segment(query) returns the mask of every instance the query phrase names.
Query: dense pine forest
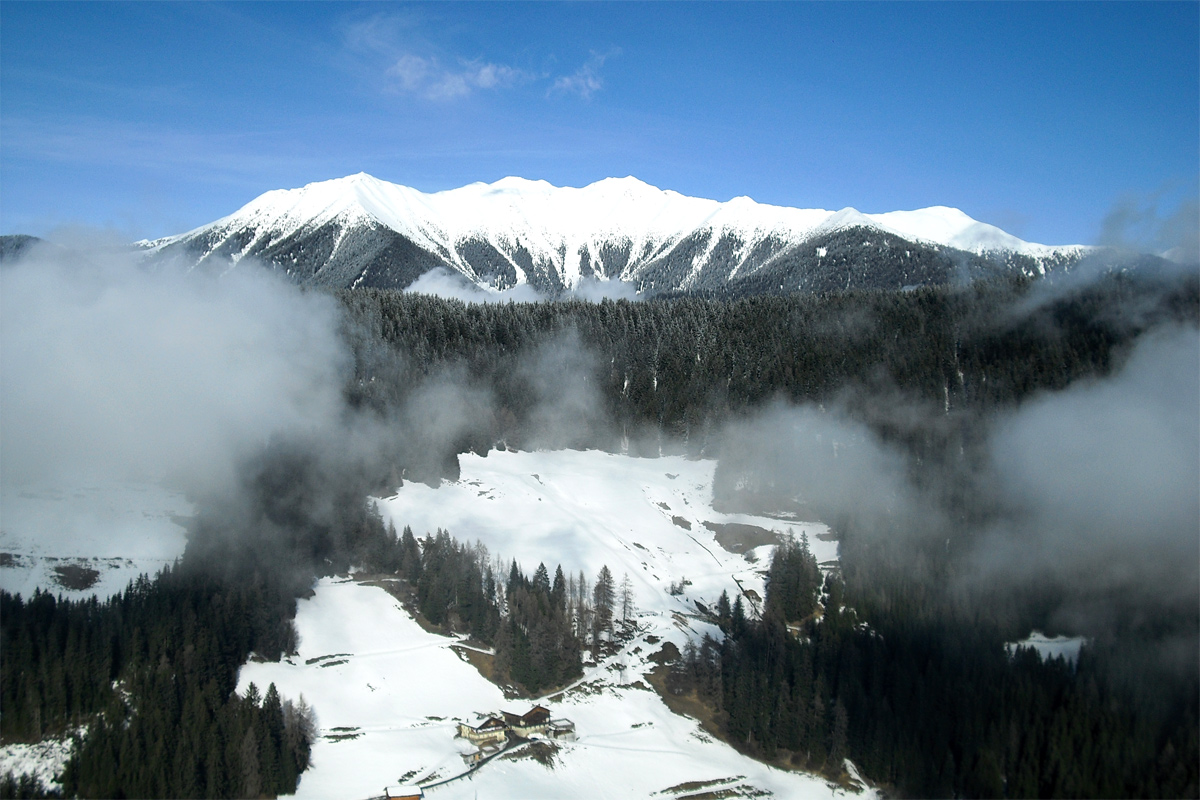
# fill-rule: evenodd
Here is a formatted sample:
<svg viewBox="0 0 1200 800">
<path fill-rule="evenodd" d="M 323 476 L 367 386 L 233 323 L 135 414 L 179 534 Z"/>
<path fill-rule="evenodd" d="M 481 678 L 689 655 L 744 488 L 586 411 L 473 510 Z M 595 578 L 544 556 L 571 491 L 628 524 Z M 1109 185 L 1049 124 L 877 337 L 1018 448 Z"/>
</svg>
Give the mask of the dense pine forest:
<svg viewBox="0 0 1200 800">
<path fill-rule="evenodd" d="M 886 613 L 859 613 L 847 604 L 872 596 L 869 588 L 831 574 L 820 590 L 816 564 L 805 543 L 779 549 L 771 565 L 766 610 L 761 620 L 747 619 L 739 600 L 731 608 L 724 597 L 715 615 L 727 637 L 720 644 L 707 637 L 699 647 L 689 648 L 672 668 L 667 687 L 675 694 L 695 694 L 717 711 L 724 733 L 738 748 L 767 759 L 838 775 L 847 757 L 873 779 L 912 797 L 1189 797 L 1197 792 L 1198 702 L 1196 675 L 1156 676 L 1170 684 L 1151 691 L 1123 684 L 1112 668 L 1124 644 L 1084 648 L 1076 665 L 1061 658 L 1044 661 L 1030 648 L 1008 653 L 995 627 L 979 619 L 966 622 L 949 615 L 922 615 L 907 598 Z"/>
<path fill-rule="evenodd" d="M 1038 390 L 1062 388 L 1083 377 L 1107 374 L 1141 333 L 1166 322 L 1196 324 L 1198 292 L 1195 276 L 1117 274 L 1072 288 L 1049 290 L 1044 283 L 1022 279 L 896 292 L 853 292 L 825 295 L 758 296 L 730 302 L 689 297 L 641 302 L 620 301 L 485 305 L 385 290 L 357 290 L 340 293 L 355 358 L 354 381 L 348 390 L 354 403 L 382 410 L 398 408 L 425 376 L 451 375 L 465 386 L 488 390 L 494 396 L 489 423 L 459 445 L 521 444 L 539 438 L 538 404 L 550 392 L 536 367 L 549 360 L 567 376 L 591 382 L 603 405 L 582 419 L 592 426 L 568 432 L 578 442 L 595 443 L 643 431 L 680 440 L 694 452 L 706 446 L 718 422 L 769 400 L 829 401 L 859 389 L 902 390 L 911 401 L 981 413 L 1018 403 Z"/>
<path fill-rule="evenodd" d="M 441 630 L 464 633 L 495 650 L 491 679 L 533 696 L 563 685 L 582 675 L 582 654 L 586 645 L 596 654 L 619 633 L 620 624 L 628 620 L 632 599 L 627 588 L 620 592 L 608 567 L 603 566 L 593 582 L 584 574 L 565 576 L 561 566 L 556 566 L 552 580 L 545 564 L 539 564 L 530 578 L 515 561 L 509 563 L 506 573 L 490 562 L 487 550 L 482 544 L 469 545 L 457 541 L 442 529 L 418 540 L 408 526 L 397 536 L 394 531 L 381 538 L 365 562 L 370 568 L 401 577 L 412 593 L 414 609 L 429 623 Z"/>
<path fill-rule="evenodd" d="M 182 797 L 271 795 L 294 792 L 298 776 L 307 766 L 314 721 L 303 701 L 282 700 L 273 685 L 243 698 L 233 694 L 238 668 L 256 648 L 278 658 L 280 633 L 291 628 L 286 601 L 266 581 L 229 583 L 184 566 L 168 569 L 152 580 L 143 578 L 109 601 L 69 601 L 40 592 L 27 600 L 0 592 L 0 613 L 3 619 L 2 725 L 5 741 L 37 741 L 43 736 L 85 729 L 62 781 L 68 796 L 103 797 Z"/>
<path fill-rule="evenodd" d="M 1200 324 L 1200 285 L 1195 276 L 1113 272 L 1092 281 L 1057 285 L 1021 280 L 897 292 L 491 305 L 364 289 L 338 293 L 352 363 L 344 390 L 350 412 L 390 432 L 366 452 L 343 450 L 326 440 L 272 441 L 243 465 L 236 493 L 199 497 L 186 552 L 177 565 L 105 602 L 0 596 L 0 736 L 22 742 L 84 729 L 62 782 L 68 796 L 270 796 L 295 791 L 314 731 L 312 709 L 267 687 L 241 698 L 233 693 L 238 667 L 252 656 L 276 660 L 293 651 L 295 605 L 317 578 L 357 567 L 402 578 L 427 622 L 495 646 L 497 679 L 533 693 L 579 676 L 585 646 L 598 650 L 617 631 L 618 587 L 606 567 L 596 578 L 490 563 L 487 552 L 439 533 L 386 530 L 367 497 L 402 481 L 457 478 L 457 454 L 503 447 L 595 447 L 644 455 L 677 452 L 718 458 L 717 501 L 730 509 L 781 502 L 754 479 L 754 460 L 722 434 L 754 411 L 776 402 L 835 405 L 903 454 L 906 476 L 956 528 L 955 548 L 938 535 L 911 535 L 893 547 L 855 518 L 829 519 L 841 539 L 841 569 L 822 575 L 803 541 L 786 543 L 774 554 L 762 619 L 726 597 L 712 615 L 726 636 L 691 646 L 672 669 L 670 688 L 710 703 L 729 742 L 758 757 L 837 775 L 845 757 L 888 791 L 907 796 L 1196 796 L 1200 790 L 1197 670 L 1158 671 L 1152 659 L 1155 642 L 1200 628 L 1194 603 L 1159 606 L 1140 595 L 1115 596 L 1112 635 L 1093 638 L 1075 665 L 1007 652 L 1002 643 L 1044 624 L 1070 585 L 963 585 L 971 572 L 959 553 L 995 511 L 972 477 L 992 417 L 1043 393 L 1114 373 L 1148 330 Z M 37 791 L 13 778 L 0 784 L 5 796 Z M 429 411 L 450 405 L 456 418 L 431 424 Z"/>
</svg>

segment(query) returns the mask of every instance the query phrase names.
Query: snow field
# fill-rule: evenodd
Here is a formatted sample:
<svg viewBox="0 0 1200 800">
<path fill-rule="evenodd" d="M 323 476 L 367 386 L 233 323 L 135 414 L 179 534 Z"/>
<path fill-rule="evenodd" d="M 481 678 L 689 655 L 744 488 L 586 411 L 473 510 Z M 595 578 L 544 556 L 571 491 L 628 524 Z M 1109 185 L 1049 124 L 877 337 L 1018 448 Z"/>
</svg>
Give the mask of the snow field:
<svg viewBox="0 0 1200 800">
<path fill-rule="evenodd" d="M 1069 663 L 1075 663 L 1079 656 L 1080 649 L 1086 641 L 1085 637 L 1072 637 L 1062 636 L 1048 637 L 1041 632 L 1036 630 L 1023 640 L 1006 644 L 1006 648 L 1010 654 L 1014 654 L 1018 648 L 1031 648 L 1037 651 L 1043 660 L 1047 660 L 1062 656 Z"/>
<path fill-rule="evenodd" d="M 646 641 L 650 626 L 613 658 L 586 668 L 584 677 L 566 691 L 538 700 L 508 700 L 452 649 L 460 640 L 423 631 L 386 591 L 345 578 L 321 580 L 313 598 L 300 601 L 296 621 L 300 636 L 299 655 L 278 663 L 249 662 L 241 671 L 238 688 L 243 694 L 251 681 L 263 689 L 273 681 L 284 696 L 295 700 L 302 694 L 317 711 L 319 730 L 310 768 L 302 776 L 296 798 L 368 798 L 405 782 L 434 782 L 468 772 L 459 754 L 475 749 L 463 740 L 453 738 L 459 721 L 475 724 L 485 715 L 502 709 L 522 713 L 537 701 L 549 707 L 554 718 L 566 717 L 577 724 L 578 740 L 558 743 L 549 767 L 512 751 L 460 779 L 428 789 L 429 797 L 462 798 L 481 796 L 492 798 L 574 797 L 587 798 L 674 797 L 687 792 L 664 791 L 693 781 L 786 797 L 824 797 L 845 793 L 816 777 L 771 768 L 746 757 L 706 734 L 694 720 L 673 714 L 640 679 L 657 647 Z"/>
<path fill-rule="evenodd" d="M 805 532 L 818 563 L 837 560 L 837 543 L 817 538 L 830 531 L 824 524 L 781 520 L 744 514 L 722 514 L 712 509 L 713 460 L 691 461 L 683 457 L 636 458 L 597 451 L 565 451 L 493 452 L 485 457 L 471 454 L 460 456 L 461 479 L 433 489 L 423 484 L 407 483 L 394 496 L 378 501 L 379 510 L 400 530 L 408 524 L 418 538 L 441 527 L 462 542 L 482 541 L 492 554 L 506 560 L 515 559 L 530 576 L 541 561 L 552 574 L 557 563 L 569 574 L 582 570 L 591 582 L 602 565 L 608 565 L 618 583 L 626 572 L 631 577 L 638 609 L 659 614 L 696 614 L 695 600 L 711 607 L 725 590 L 733 602 L 740 586 L 765 597 L 763 573 L 769 564 L 771 545 L 752 550 L 756 562 L 723 549 L 703 522 L 748 524 L 800 538 Z M 691 582 L 677 598 L 666 593 L 671 583 L 685 578 Z"/>
<path fill-rule="evenodd" d="M 383 786 L 397 786 L 403 774 L 416 769 L 419 779 L 435 772 L 448 775 L 463 771 L 453 718 L 474 722 L 476 713 L 505 707 L 503 693 L 449 648 L 456 640 L 424 632 L 386 591 L 347 580 L 321 580 L 312 599 L 300 601 L 296 622 L 300 638 L 298 655 L 278 663 L 248 663 L 240 673 L 238 690 L 243 693 L 252 681 L 264 691 L 273 681 L 284 697 L 297 700 L 301 694 L 316 710 L 320 732 L 312 753 L 312 765 L 302 778 L 297 797 L 365 797 L 382 794 Z"/>
<path fill-rule="evenodd" d="M 741 196 L 722 202 L 661 190 L 632 177 L 608 178 L 580 188 L 554 186 L 550 183 L 514 177 L 429 194 L 360 173 L 295 189 L 269 191 L 228 216 L 193 231 L 143 244 L 159 249 L 207 230 L 225 234 L 248 227 L 259 233 L 232 257 L 235 262 L 265 237 L 280 239 L 327 224 L 382 224 L 429 251 L 442 254 L 463 274 L 474 279 L 474 271 L 456 253 L 459 243 L 482 238 L 502 253 L 513 253 L 518 245 L 528 250 L 535 262 L 552 263 L 568 287 L 577 286 L 582 278 L 579 252 L 585 250 L 593 264 L 600 263 L 600 245 L 627 242 L 634 257 L 620 278 L 628 278 L 647 253 L 664 252 L 696 232 L 710 231 L 708 251 L 696 260 L 696 270 L 726 233 L 741 241 L 739 264 L 763 241 L 770 239 L 790 248 L 815 236 L 858 224 L 917 240 L 979 253 L 1001 249 L 1037 256 L 1085 250 L 1080 246 L 1055 247 L 1029 243 L 952 208 L 940 207 L 866 215 L 850 207 L 837 211 L 771 206 Z M 523 268 L 510 257 L 519 284 L 527 282 Z"/>
<path fill-rule="evenodd" d="M 20 486 L 0 486 L 0 553 L 5 554 L 0 565 L 0 589 L 29 598 L 37 588 L 76 599 L 97 595 L 102 599 L 124 590 L 130 581 L 145 573 L 152 577 L 182 554 L 187 541 L 182 523 L 195 512 L 193 507 L 181 494 L 153 484 L 133 483 L 95 483 L 82 486 L 59 488 Z M 70 589 L 63 585 L 55 567 L 82 567 L 99 573 L 94 584 L 84 589 Z"/>
<path fill-rule="evenodd" d="M 592 450 L 462 456 L 462 480 L 435 488 L 407 483 L 392 497 L 376 501 L 385 517 L 421 536 L 442 527 L 461 541 L 481 540 L 494 555 L 517 560 L 528 575 L 542 562 L 593 578 L 606 563 L 618 582 L 627 571 L 635 588 L 637 634 L 615 655 L 585 666 L 584 676 L 569 688 L 537 700 L 507 700 L 453 649 L 461 641 L 423 631 L 386 591 L 345 578 L 321 580 L 314 597 L 298 603 L 299 654 L 282 663 L 247 663 L 240 675 L 239 692 L 253 680 L 262 690 L 273 681 L 284 696 L 296 700 L 300 694 L 316 709 L 320 731 L 310 769 L 303 775 L 296 797 L 369 797 L 404 782 L 432 783 L 467 772 L 460 755 L 475 748 L 454 736 L 458 720 L 474 725 L 484 716 L 502 710 L 524 713 L 536 701 L 577 724 L 577 741 L 557 742 L 548 767 L 514 749 L 468 775 L 428 790 L 429 797 L 577 797 L 582 798 L 677 797 L 698 791 L 730 791 L 732 796 L 824 797 L 845 792 L 816 777 L 774 769 L 746 757 L 706 734 L 695 720 L 671 713 L 644 678 L 656 664 L 650 659 L 668 640 L 682 649 L 687 640 L 721 633 L 698 616 L 695 601 L 712 605 L 724 589 L 735 597 L 739 582 L 761 594 L 771 545 L 756 547 L 757 563 L 723 550 L 703 522 L 740 522 L 797 535 L 807 531 L 819 561 L 836 560 L 836 544 L 815 539 L 825 525 L 716 513 L 711 507 L 714 462 L 680 458 L 638 459 Z M 691 582 L 677 598 L 666 593 L 671 583 L 685 576 Z"/>
</svg>

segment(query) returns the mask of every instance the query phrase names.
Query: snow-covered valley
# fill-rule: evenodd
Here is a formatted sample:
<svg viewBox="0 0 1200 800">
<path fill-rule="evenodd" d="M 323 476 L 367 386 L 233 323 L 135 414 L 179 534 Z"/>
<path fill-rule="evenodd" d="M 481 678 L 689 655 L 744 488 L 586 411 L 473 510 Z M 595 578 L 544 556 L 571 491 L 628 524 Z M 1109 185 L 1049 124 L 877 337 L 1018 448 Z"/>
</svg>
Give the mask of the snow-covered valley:
<svg viewBox="0 0 1200 800">
<path fill-rule="evenodd" d="M 530 572 L 543 560 L 551 571 L 558 562 L 566 572 L 584 571 L 590 578 L 606 563 L 618 579 L 626 572 L 633 583 L 639 609 L 658 615 L 695 614 L 697 601 L 711 607 L 724 590 L 733 598 L 740 588 L 764 597 L 763 575 L 773 544 L 770 532 L 807 538 L 818 563 L 836 561 L 837 547 L 823 523 L 715 512 L 712 505 L 713 460 L 690 461 L 682 457 L 636 458 L 597 451 L 564 450 L 547 452 L 494 452 L 485 457 L 471 454 L 461 456 L 462 479 L 434 489 L 419 483 L 406 483 L 395 496 L 379 500 L 381 512 L 400 529 L 408 524 L 418 537 L 442 527 L 462 542 L 478 540 L 503 561 L 514 559 Z M 732 523 L 760 531 L 739 546 L 728 540 L 723 547 L 715 530 Z M 667 593 L 672 582 L 690 581 L 676 597 Z"/>
<path fill-rule="evenodd" d="M 716 738 L 701 720 L 672 711 L 654 688 L 665 662 L 692 641 L 721 634 L 705 615 L 724 591 L 755 609 L 765 595 L 764 577 L 774 544 L 782 536 L 806 537 L 818 562 L 829 569 L 839 558 L 833 532 L 823 523 L 801 519 L 724 513 L 713 508 L 714 461 L 680 457 L 638 458 L 595 450 L 463 454 L 460 478 L 435 487 L 408 481 L 392 495 L 371 500 L 386 522 L 424 536 L 441 528 L 462 542 L 484 545 L 500 575 L 514 559 L 529 573 L 540 563 L 591 578 L 603 565 L 632 584 L 635 608 L 630 633 L 598 660 L 585 656 L 583 677 L 536 697 L 521 697 L 487 679 L 480 670 L 493 651 L 464 637 L 440 635 L 422 626 L 401 602 L 403 583 L 393 576 L 356 574 L 321 579 L 310 597 L 297 602 L 298 651 L 276 663 L 252 659 L 240 671 L 238 692 L 274 683 L 284 698 L 307 701 L 317 712 L 317 737 L 295 796 L 373 798 L 409 784 L 437 797 L 818 797 L 874 793 L 848 761 L 848 784 L 755 761 Z M 73 597 L 114 594 L 142 572 L 152 573 L 182 554 L 191 505 L 178 494 L 150 485 L 97 485 L 66 491 L 5 491 L 0 588 L 29 595 L 36 587 Z M 475 746 L 456 734 L 460 722 L 473 726 L 500 712 L 524 713 L 537 703 L 554 719 L 573 722 L 574 737 L 517 744 L 472 767 Z M 51 788 L 70 752 L 69 740 L 50 739 L 38 745 L 8 745 L 0 750 L 0 771 L 36 774 Z M 1082 639 L 1035 634 L 1008 647 L 1033 647 L 1043 657 L 1076 661 Z M 85 587 L 65 587 L 64 566 L 92 581 Z"/>
<path fill-rule="evenodd" d="M 730 790 L 728 796 L 828 797 L 845 792 L 817 777 L 772 768 L 742 755 L 704 732 L 697 721 L 672 713 L 641 675 L 656 665 L 647 658 L 657 651 L 652 631 L 682 638 L 672 620 L 643 615 L 643 630 L 620 655 L 586 667 L 584 678 L 568 689 L 540 699 L 509 699 L 467 662 L 460 641 L 424 631 L 384 589 L 346 579 L 322 580 L 313 599 L 301 601 L 296 621 L 302 639 L 297 655 L 280 663 L 249 663 L 242 671 L 238 690 L 274 682 L 284 696 L 303 696 L 316 710 L 319 728 L 310 767 L 301 780 L 296 797 L 376 797 L 403 784 L 433 784 L 462 775 L 459 779 L 426 789 L 431 796 L 514 798 L 545 797 L 613 798 L 685 796 L 701 788 Z M 473 725 L 501 710 L 523 713 L 536 702 L 548 707 L 553 717 L 574 721 L 578 739 L 555 742 L 539 754 L 546 763 L 514 748 L 471 772 L 461 756 L 476 749 L 455 734 L 458 721 Z"/>
<path fill-rule="evenodd" d="M 847 791 L 818 777 L 773 768 L 742 755 L 705 732 L 696 720 L 673 713 L 650 687 L 646 674 L 658 665 L 652 659 L 669 641 L 681 649 L 688 638 L 720 633 L 698 615 L 696 603 L 712 604 L 722 591 L 763 593 L 762 574 L 771 544 L 744 547 L 725 541 L 743 554 L 727 551 L 704 523 L 740 523 L 779 533 L 808 534 L 820 561 L 836 559 L 836 543 L 819 538 L 829 530 L 819 523 L 719 514 L 710 507 L 714 462 L 677 458 L 639 459 L 590 450 L 463 456 L 461 480 L 435 488 L 409 483 L 378 504 L 385 517 L 422 535 L 441 527 L 461 540 L 478 540 L 504 560 L 514 558 L 530 571 L 539 561 L 592 575 L 605 564 L 618 576 L 628 573 L 635 587 L 637 633 L 616 654 L 585 664 L 584 677 L 565 690 L 534 699 L 509 699 L 468 662 L 464 642 L 425 631 L 378 582 L 341 578 L 322 580 L 311 599 L 300 601 L 296 622 L 300 636 L 299 654 L 279 663 L 250 663 L 242 669 L 238 690 L 275 683 L 285 697 L 303 696 L 316 709 L 320 728 L 310 767 L 301 780 L 297 797 L 370 797 L 405 783 L 423 783 L 432 797 L 681 797 L 707 791 L 723 796 L 824 797 Z M 461 754 L 476 749 L 454 734 L 458 721 L 473 724 L 500 710 L 523 713 L 536 702 L 576 724 L 577 740 L 552 742 L 537 751 L 510 750 L 456 781 L 432 785 L 468 771 Z M 668 593 L 671 582 L 690 581 L 678 597 Z"/>
</svg>

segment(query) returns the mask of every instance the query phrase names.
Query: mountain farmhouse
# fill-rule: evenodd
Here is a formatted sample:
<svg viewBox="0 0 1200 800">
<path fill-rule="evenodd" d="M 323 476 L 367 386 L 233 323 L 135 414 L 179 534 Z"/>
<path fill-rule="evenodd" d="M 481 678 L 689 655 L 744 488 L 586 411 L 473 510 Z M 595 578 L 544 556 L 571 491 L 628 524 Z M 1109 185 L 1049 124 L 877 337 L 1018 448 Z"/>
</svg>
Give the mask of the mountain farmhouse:
<svg viewBox="0 0 1200 800">
<path fill-rule="evenodd" d="M 459 722 L 456 735 L 467 740 L 480 749 L 476 752 L 465 754 L 463 759 L 470 763 L 475 763 L 503 750 L 505 743 L 511 740 L 521 740 L 543 736 L 558 739 L 571 740 L 575 739 L 575 725 L 570 719 L 551 719 L 549 710 L 542 705 L 536 705 L 523 715 L 506 712 L 490 716 L 475 727 Z"/>
</svg>

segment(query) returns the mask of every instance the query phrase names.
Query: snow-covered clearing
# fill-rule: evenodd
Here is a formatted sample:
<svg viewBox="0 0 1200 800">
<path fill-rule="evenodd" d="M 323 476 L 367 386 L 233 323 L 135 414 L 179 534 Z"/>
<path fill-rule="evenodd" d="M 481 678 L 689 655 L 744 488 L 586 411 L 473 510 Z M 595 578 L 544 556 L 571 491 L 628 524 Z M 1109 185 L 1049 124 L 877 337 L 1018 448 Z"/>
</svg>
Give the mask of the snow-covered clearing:
<svg viewBox="0 0 1200 800">
<path fill-rule="evenodd" d="M 1019 648 L 1034 648 L 1043 660 L 1047 660 L 1062 656 L 1069 663 L 1073 664 L 1077 661 L 1081 647 L 1087 640 L 1083 637 L 1069 637 L 1061 635 L 1053 637 L 1048 637 L 1040 631 L 1033 631 L 1026 639 L 1016 642 L 1008 643 L 1006 647 L 1010 653 L 1014 653 Z"/>
<path fill-rule="evenodd" d="M 10 773 L 17 777 L 24 775 L 31 775 L 37 778 L 45 789 L 52 791 L 61 791 L 61 784 L 55 779 L 60 776 L 70 756 L 73 744 L 71 738 L 65 737 L 57 739 L 49 738 L 35 744 L 11 744 L 0 746 L 0 776 Z"/>
<path fill-rule="evenodd" d="M 301 638 L 298 655 L 280 663 L 250 663 L 241 670 L 239 692 L 252 681 L 262 688 L 273 681 L 286 698 L 304 697 L 318 712 L 319 736 L 296 796 L 362 798 L 382 795 L 384 788 L 412 782 L 430 783 L 467 772 L 460 755 L 475 748 L 454 736 L 458 720 L 475 725 L 485 715 L 502 709 L 524 714 L 533 702 L 508 699 L 452 649 L 458 640 L 425 632 L 384 589 L 344 579 L 325 579 L 318 585 L 314 598 L 300 601 L 296 622 Z M 651 665 L 645 658 L 658 648 L 646 642 L 647 631 L 628 644 L 624 654 L 587 668 L 583 679 L 565 693 L 541 700 L 555 718 L 565 717 L 577 723 L 578 741 L 557 743 L 548 767 L 516 750 L 490 761 L 469 776 L 426 790 L 430 797 L 485 798 L 576 797 L 584 798 L 675 797 L 690 793 L 701 783 L 707 790 L 732 789 L 737 796 L 826 797 L 845 792 L 818 778 L 775 769 L 746 757 L 704 733 L 696 721 L 673 714 L 639 678 Z M 624 680 L 615 663 L 625 664 Z M 654 627 L 655 616 L 641 618 Z"/>
<path fill-rule="evenodd" d="M 461 480 L 435 489 L 412 483 L 378 504 L 385 516 L 421 535 L 441 527 L 462 541 L 479 539 L 495 554 L 519 560 L 528 574 L 542 561 L 593 577 L 605 563 L 618 579 L 627 571 L 636 586 L 639 633 L 616 655 L 585 667 L 584 677 L 566 691 L 540 699 L 554 718 L 570 718 L 577 726 L 577 740 L 553 742 L 548 766 L 516 749 L 488 762 L 468 776 L 426 790 L 435 797 L 679 797 L 698 792 L 716 792 L 723 796 L 825 797 L 845 792 L 820 778 L 776 769 L 744 756 L 705 733 L 697 721 L 672 713 L 642 677 L 656 665 L 648 659 L 669 640 L 681 648 L 688 637 L 720 633 L 700 619 L 694 602 L 713 604 L 722 591 L 738 592 L 738 583 L 761 594 L 771 544 L 751 549 L 757 563 L 723 549 L 703 522 L 749 524 L 782 532 L 807 533 L 820 561 L 836 560 L 836 543 L 815 538 L 828 532 L 824 525 L 717 513 L 711 508 L 714 462 L 679 458 L 637 459 L 593 450 L 463 456 Z M 280 663 L 249 663 L 240 673 L 239 692 L 253 680 L 261 689 L 273 681 L 285 697 L 304 695 L 317 711 L 320 730 L 310 769 L 303 775 L 297 797 L 370 797 L 403 783 L 432 783 L 467 772 L 460 754 L 475 749 L 455 734 L 457 720 L 476 725 L 484 715 L 502 710 L 525 713 L 533 701 L 507 699 L 453 648 L 459 641 L 423 631 L 386 590 L 345 579 L 322 580 L 313 598 L 300 601 L 296 622 L 301 638 L 298 655 Z M 678 597 L 667 594 L 668 587 L 685 576 L 691 582 Z"/>
<path fill-rule="evenodd" d="M 418 537 L 442 527 L 461 541 L 481 540 L 493 554 L 518 561 L 528 575 L 543 561 L 552 573 L 557 563 L 568 573 L 583 570 L 590 580 L 607 563 L 618 581 L 626 571 L 633 582 L 639 610 L 656 614 L 696 614 L 695 600 L 711 607 L 725 590 L 733 601 L 739 586 L 764 597 L 763 577 L 773 545 L 759 545 L 744 556 L 725 550 L 705 522 L 720 524 L 736 523 L 800 537 L 805 532 L 818 563 L 837 561 L 837 547 L 824 524 L 718 512 L 712 510 L 715 461 L 678 457 L 636 458 L 597 451 L 493 452 L 486 456 L 461 455 L 461 479 L 433 489 L 423 484 L 406 483 L 395 496 L 379 501 L 380 511 L 400 529 L 409 524 Z M 685 578 L 690 582 L 679 596 L 668 595 L 670 584 Z"/>
<path fill-rule="evenodd" d="M 36 588 L 74 598 L 96 595 L 103 598 L 121 591 L 142 572 L 152 576 L 182 554 L 186 543 L 184 521 L 195 513 L 191 504 L 179 493 L 148 483 L 99 483 L 55 488 L 7 485 L 0 487 L 0 589 L 28 598 Z"/>
</svg>

